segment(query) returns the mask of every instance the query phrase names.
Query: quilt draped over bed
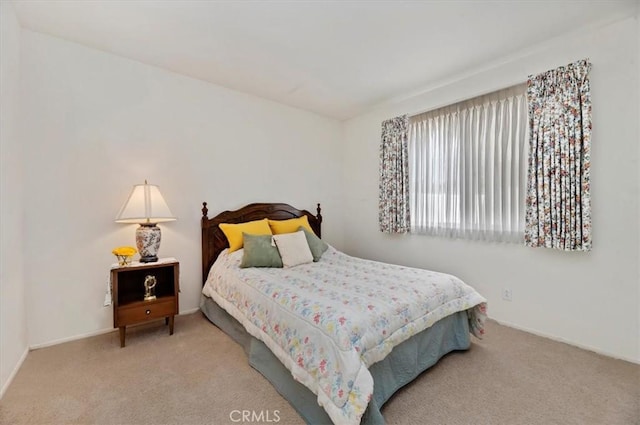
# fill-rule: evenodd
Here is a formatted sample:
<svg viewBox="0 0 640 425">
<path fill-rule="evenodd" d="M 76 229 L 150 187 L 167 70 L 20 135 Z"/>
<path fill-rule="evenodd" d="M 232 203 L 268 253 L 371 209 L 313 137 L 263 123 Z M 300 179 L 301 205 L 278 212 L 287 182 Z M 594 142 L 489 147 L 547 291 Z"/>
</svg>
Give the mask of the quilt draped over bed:
<svg viewBox="0 0 640 425">
<path fill-rule="evenodd" d="M 486 300 L 472 288 L 454 276 L 431 271 L 381 263 L 352 257 L 330 247 L 318 262 L 287 269 L 239 268 L 243 250 L 230 253 L 223 251 L 211 270 L 202 294 L 210 297 L 243 325 L 251 335 L 263 341 L 291 372 L 294 378 L 317 394 L 319 403 L 335 424 L 358 424 L 373 394 L 373 379 L 367 367 L 384 358 L 397 345 L 449 315 L 461 311 L 468 311 L 471 332 L 479 338 L 484 332 Z"/>
</svg>

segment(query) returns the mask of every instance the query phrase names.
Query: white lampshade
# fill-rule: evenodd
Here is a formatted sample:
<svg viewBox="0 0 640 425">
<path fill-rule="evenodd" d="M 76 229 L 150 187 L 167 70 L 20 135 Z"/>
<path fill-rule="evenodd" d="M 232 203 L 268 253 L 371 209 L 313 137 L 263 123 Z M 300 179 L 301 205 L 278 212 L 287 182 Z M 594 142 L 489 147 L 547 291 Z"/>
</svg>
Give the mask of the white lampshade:
<svg viewBox="0 0 640 425">
<path fill-rule="evenodd" d="M 144 184 L 135 185 L 129 196 L 116 217 L 115 221 L 119 223 L 156 223 L 176 220 L 160 192 L 158 186 L 149 184 L 145 180 Z"/>
</svg>

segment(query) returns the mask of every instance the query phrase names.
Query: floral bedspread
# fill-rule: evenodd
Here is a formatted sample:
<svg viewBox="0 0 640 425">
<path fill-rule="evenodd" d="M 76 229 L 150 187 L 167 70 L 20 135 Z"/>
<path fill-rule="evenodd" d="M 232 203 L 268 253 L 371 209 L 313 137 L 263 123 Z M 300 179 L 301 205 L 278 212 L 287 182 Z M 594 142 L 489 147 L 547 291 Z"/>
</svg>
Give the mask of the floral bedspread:
<svg viewBox="0 0 640 425">
<path fill-rule="evenodd" d="M 224 251 L 213 266 L 203 291 L 243 325 L 251 335 L 263 341 L 292 373 L 293 377 L 318 395 L 318 400 L 335 424 L 359 424 L 373 392 L 373 379 L 367 367 L 382 359 L 397 345 L 447 316 L 460 311 L 468 311 L 471 332 L 478 337 L 482 337 L 486 315 L 486 300 L 473 289 L 452 275 L 354 258 L 331 247 L 318 262 L 286 269 L 250 268 L 241 269 L 242 249 L 230 254 Z"/>
</svg>

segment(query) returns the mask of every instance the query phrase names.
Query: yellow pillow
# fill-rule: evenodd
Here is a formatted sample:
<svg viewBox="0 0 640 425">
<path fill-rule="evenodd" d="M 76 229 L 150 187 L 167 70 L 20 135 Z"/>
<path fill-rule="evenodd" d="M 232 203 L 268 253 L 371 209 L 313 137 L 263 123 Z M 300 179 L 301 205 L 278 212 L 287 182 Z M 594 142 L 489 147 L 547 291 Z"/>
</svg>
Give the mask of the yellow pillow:
<svg viewBox="0 0 640 425">
<path fill-rule="evenodd" d="M 308 221 L 308 217 L 306 215 L 299 218 L 290 219 L 286 220 L 268 220 L 272 233 L 276 235 L 279 234 L 293 233 L 299 230 L 301 226 L 315 234 Z"/>
<path fill-rule="evenodd" d="M 229 252 L 235 251 L 243 247 L 243 233 L 258 235 L 271 235 L 272 233 L 269 224 L 268 219 L 259 220 L 236 224 L 222 223 L 218 225 L 226 236 L 230 246 Z"/>
</svg>

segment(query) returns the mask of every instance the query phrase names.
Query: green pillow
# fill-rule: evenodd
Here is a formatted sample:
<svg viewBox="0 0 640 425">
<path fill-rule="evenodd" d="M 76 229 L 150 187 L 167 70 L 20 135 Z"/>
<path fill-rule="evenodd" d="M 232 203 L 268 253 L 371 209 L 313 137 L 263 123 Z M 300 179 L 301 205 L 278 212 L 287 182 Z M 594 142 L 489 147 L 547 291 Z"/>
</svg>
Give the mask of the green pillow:
<svg viewBox="0 0 640 425">
<path fill-rule="evenodd" d="M 298 231 L 303 230 L 305 235 L 310 249 L 313 256 L 313 261 L 316 262 L 320 259 L 324 252 L 328 249 L 328 245 L 312 232 L 302 226 L 298 227 Z"/>
<path fill-rule="evenodd" d="M 243 233 L 244 252 L 240 266 L 241 268 L 256 267 L 263 267 L 282 268 L 283 266 L 282 259 L 276 246 L 272 245 L 272 235 L 256 235 Z"/>
</svg>

